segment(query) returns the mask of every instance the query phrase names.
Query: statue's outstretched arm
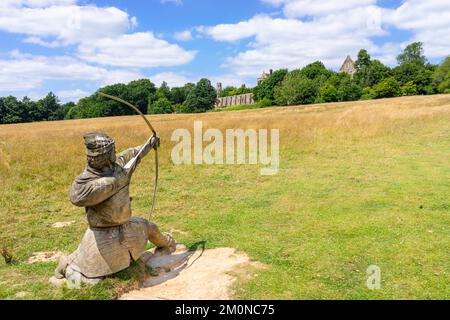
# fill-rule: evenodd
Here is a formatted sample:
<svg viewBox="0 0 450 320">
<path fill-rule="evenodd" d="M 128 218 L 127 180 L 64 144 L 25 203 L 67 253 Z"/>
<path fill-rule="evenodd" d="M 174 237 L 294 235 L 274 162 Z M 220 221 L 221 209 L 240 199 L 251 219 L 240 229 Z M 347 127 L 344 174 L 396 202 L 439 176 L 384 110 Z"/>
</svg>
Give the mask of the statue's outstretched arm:
<svg viewBox="0 0 450 320">
<path fill-rule="evenodd" d="M 152 136 L 144 145 L 134 148 L 129 149 L 122 153 L 117 156 L 117 163 L 122 166 L 127 170 L 129 176 L 131 177 L 140 161 L 144 157 L 154 148 L 158 148 L 160 144 L 160 140 L 157 136 Z"/>
<path fill-rule="evenodd" d="M 85 207 L 94 206 L 104 201 L 112 196 L 129 182 L 128 178 L 124 175 L 123 179 L 118 179 L 114 177 L 107 177 L 99 178 L 89 182 L 85 183 L 78 183 L 76 180 L 73 184 L 70 193 L 70 201 L 75 205 L 81 207 Z"/>
</svg>

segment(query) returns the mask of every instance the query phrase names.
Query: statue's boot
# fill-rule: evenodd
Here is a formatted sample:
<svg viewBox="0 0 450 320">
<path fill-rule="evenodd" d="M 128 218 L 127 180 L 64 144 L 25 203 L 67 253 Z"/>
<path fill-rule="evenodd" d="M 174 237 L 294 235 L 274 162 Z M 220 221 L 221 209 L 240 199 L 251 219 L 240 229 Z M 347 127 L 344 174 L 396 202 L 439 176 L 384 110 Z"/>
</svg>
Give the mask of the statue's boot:
<svg viewBox="0 0 450 320">
<path fill-rule="evenodd" d="M 55 279 L 50 278 L 50 282 L 54 284 L 59 286 L 65 284 L 67 280 L 72 288 L 76 288 L 80 286 L 82 282 L 90 285 L 94 285 L 98 283 L 103 277 L 93 278 L 88 278 L 82 274 L 77 266 L 69 263 L 71 257 L 65 255 L 60 258 L 59 263 L 55 271 L 54 276 Z"/>
<path fill-rule="evenodd" d="M 57 279 L 61 279 L 65 278 L 66 270 L 69 264 L 69 260 L 67 255 L 64 255 L 60 257 L 59 263 L 54 273 L 54 277 Z"/>
<path fill-rule="evenodd" d="M 162 233 L 163 237 L 165 237 L 166 243 L 163 245 L 157 245 L 157 247 L 155 250 L 155 255 L 157 256 L 164 255 L 168 255 L 176 251 L 177 243 L 171 234 L 167 233 Z"/>
</svg>

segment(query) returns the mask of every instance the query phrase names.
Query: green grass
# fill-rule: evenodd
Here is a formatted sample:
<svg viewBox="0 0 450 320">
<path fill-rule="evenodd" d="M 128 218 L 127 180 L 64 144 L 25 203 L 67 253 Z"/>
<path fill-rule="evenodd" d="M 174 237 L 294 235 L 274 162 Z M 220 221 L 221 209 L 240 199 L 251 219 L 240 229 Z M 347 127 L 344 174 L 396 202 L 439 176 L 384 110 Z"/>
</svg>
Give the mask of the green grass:
<svg viewBox="0 0 450 320">
<path fill-rule="evenodd" d="M 450 299 L 450 232 L 450 163 L 450 97 L 440 96 L 436 98 L 406 98 L 373 102 L 304 109 L 268 109 L 230 113 L 217 113 L 197 116 L 213 127 L 250 126 L 255 123 L 280 127 L 281 143 L 281 166 L 279 175 L 271 177 L 259 176 L 259 166 L 173 166 L 169 159 L 171 129 L 191 125 L 192 117 L 163 118 L 165 126 L 156 120 L 166 142 L 162 150 L 160 185 L 155 221 L 163 230 L 178 229 L 184 233 L 173 233 L 179 241 L 189 244 L 204 240 L 207 248 L 233 247 L 265 265 L 252 279 L 237 283 L 237 299 Z M 134 288 L 143 274 L 142 267 L 138 265 L 107 279 L 98 285 L 78 291 L 54 288 L 46 281 L 56 267 L 56 263 L 29 265 L 25 262 L 32 252 L 58 250 L 69 252 L 76 248 L 86 227 L 84 211 L 67 203 L 67 192 L 73 178 L 83 167 L 82 145 L 79 136 L 83 130 L 103 128 L 117 137 L 121 146 L 144 140 L 146 133 L 137 118 L 129 119 L 123 118 L 115 124 L 95 121 L 47 124 L 55 133 L 49 136 L 35 127 L 36 138 L 24 138 L 9 132 L 23 127 L 0 127 L 1 146 L 6 164 L 0 167 L 0 173 L 5 187 L 0 190 L 0 240 L 13 252 L 16 262 L 10 265 L 0 262 L 0 299 L 15 299 L 18 292 L 29 292 L 25 299 L 115 299 L 121 292 Z M 132 184 L 134 215 L 145 216 L 149 207 L 152 184 L 152 156 L 142 163 Z M 381 290 L 369 290 L 366 285 L 368 265 L 379 265 L 382 273 Z M 75 220 L 75 224 L 63 229 L 50 229 L 48 223 Z M 59 148 L 63 154 L 52 157 L 42 150 L 42 146 Z M 122 128 L 135 128 L 139 133 L 130 133 Z M 26 142 L 24 146 L 12 144 L 19 141 Z M 60 125 L 66 129 L 55 130 Z"/>
</svg>

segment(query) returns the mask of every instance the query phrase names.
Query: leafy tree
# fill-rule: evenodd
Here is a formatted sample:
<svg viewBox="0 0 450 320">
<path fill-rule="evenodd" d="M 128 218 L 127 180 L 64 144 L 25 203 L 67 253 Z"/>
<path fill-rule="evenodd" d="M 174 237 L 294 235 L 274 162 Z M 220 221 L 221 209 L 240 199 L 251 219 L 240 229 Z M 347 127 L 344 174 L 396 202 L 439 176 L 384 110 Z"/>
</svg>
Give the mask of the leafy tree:
<svg viewBox="0 0 450 320">
<path fill-rule="evenodd" d="M 158 89 L 156 93 L 156 94 L 159 100 L 161 98 L 165 98 L 168 100 L 170 99 L 171 93 L 170 89 L 167 83 L 168 82 L 163 81 L 161 85 Z"/>
<path fill-rule="evenodd" d="M 321 87 L 319 91 L 319 96 L 317 100 L 319 102 L 351 101 L 354 101 L 360 99 L 362 94 L 362 90 L 357 81 L 350 78 L 350 76 L 344 73 L 336 73 L 331 76 Z"/>
<path fill-rule="evenodd" d="M 65 116 L 65 120 L 75 119 L 82 118 L 79 115 L 80 111 L 79 106 L 79 104 L 77 104 L 69 109 Z"/>
<path fill-rule="evenodd" d="M 195 84 L 191 83 L 187 83 L 182 87 L 175 87 L 170 90 L 170 99 L 169 99 L 173 105 L 176 105 L 183 104 L 185 100 L 186 100 L 189 93 L 195 88 Z"/>
<path fill-rule="evenodd" d="M 73 119 L 87 118 L 104 117 L 118 115 L 124 115 L 119 112 L 118 113 L 119 105 L 114 102 L 109 101 L 102 97 L 91 96 L 80 100 L 77 105 L 76 108 L 72 108 L 69 112 L 67 116 L 70 120 L 73 116 Z"/>
<path fill-rule="evenodd" d="M 2 124 L 12 124 L 17 123 L 24 122 L 28 121 L 28 114 L 24 103 L 20 101 L 16 98 L 12 96 L 1 98 L 0 106 L 2 110 L 6 110 L 2 117 Z"/>
<path fill-rule="evenodd" d="M 290 72 L 283 81 L 281 85 L 275 89 L 275 101 L 277 105 L 286 105 L 309 104 L 314 103 L 318 92 L 317 87 L 314 81 L 303 75 L 299 72 Z"/>
<path fill-rule="evenodd" d="M 422 68 L 421 66 L 415 63 L 407 61 L 394 68 L 393 71 L 395 78 L 403 85 L 410 81 L 414 81 L 413 80 L 419 73 Z"/>
<path fill-rule="evenodd" d="M 226 87 L 225 87 L 222 91 L 220 95 L 220 97 L 224 97 L 231 96 L 233 95 L 233 91 L 234 93 L 237 89 L 236 87 L 232 86 L 228 86 Z"/>
<path fill-rule="evenodd" d="M 22 118 L 20 122 L 26 122 L 41 121 L 45 120 L 43 118 L 39 117 L 37 119 L 33 119 L 32 115 L 33 111 L 33 110 L 37 109 L 36 104 L 38 103 L 33 101 L 28 97 L 26 96 L 21 100 L 23 112 L 21 116 Z"/>
<path fill-rule="evenodd" d="M 369 87 L 365 87 L 367 88 L 362 89 L 362 94 L 360 99 L 363 100 L 370 100 L 375 98 L 375 93 L 373 89 Z"/>
<path fill-rule="evenodd" d="M 358 71 L 363 69 L 369 67 L 371 62 L 371 58 L 366 49 L 361 49 L 358 54 L 358 57 L 356 61 L 355 62 L 355 66 L 357 70 Z"/>
<path fill-rule="evenodd" d="M 346 74 L 343 78 L 342 76 L 338 89 L 338 101 L 355 101 L 360 99 L 362 94 L 362 89 L 358 83 L 358 82 L 352 79 L 347 75 Z"/>
<path fill-rule="evenodd" d="M 264 99 L 259 100 L 257 104 L 262 108 L 269 107 L 273 105 L 273 102 L 270 100 L 266 98 L 262 98 Z"/>
<path fill-rule="evenodd" d="M 172 87 L 170 91 L 170 102 L 175 105 L 176 104 L 180 104 L 184 102 L 186 98 L 186 95 L 184 89 L 181 87 Z"/>
<path fill-rule="evenodd" d="M 261 100 L 265 98 L 271 100 L 273 105 L 275 98 L 275 88 L 281 85 L 282 82 L 288 73 L 288 69 L 282 69 L 274 72 L 265 80 L 260 83 L 254 90 L 255 96 L 255 100 L 257 101 Z"/>
<path fill-rule="evenodd" d="M 54 120 L 63 120 L 65 119 L 67 114 L 71 108 L 75 107 L 77 105 L 73 102 L 69 102 L 59 106 L 59 108 L 54 112 L 52 117 L 53 117 Z"/>
<path fill-rule="evenodd" d="M 195 89 L 196 85 L 197 84 L 192 83 L 188 83 L 183 86 L 183 90 L 185 91 L 186 96 L 189 95 L 190 92 Z"/>
<path fill-rule="evenodd" d="M 418 93 L 421 94 L 432 94 L 434 93 L 434 89 L 432 85 L 433 79 L 433 72 L 425 68 L 421 69 L 423 70 L 420 70 L 413 80 L 414 84 L 416 84 Z"/>
<path fill-rule="evenodd" d="M 438 89 L 440 93 L 444 93 L 449 94 L 450 92 L 450 71 L 445 81 L 440 84 Z"/>
<path fill-rule="evenodd" d="M 327 79 L 332 76 L 333 72 L 325 68 L 325 67 L 322 62 L 318 61 L 316 61 L 306 66 L 300 70 L 300 74 L 312 80 L 319 79 Z"/>
<path fill-rule="evenodd" d="M 60 106 L 58 99 L 51 91 L 46 97 L 40 100 L 35 103 L 31 102 L 27 97 L 24 98 L 23 103 L 28 106 L 29 110 L 29 121 L 38 121 L 57 120 L 56 116 L 53 114 L 57 113 Z"/>
<path fill-rule="evenodd" d="M 397 61 L 399 65 L 400 65 L 405 62 L 411 62 L 423 66 L 427 63 L 427 60 L 424 54 L 423 43 L 421 42 L 414 42 L 410 44 L 403 50 L 403 52 L 397 56 Z"/>
<path fill-rule="evenodd" d="M 402 95 L 406 96 L 410 96 L 415 95 L 418 93 L 416 83 L 415 85 L 414 81 L 409 81 L 401 87 L 401 91 Z"/>
<path fill-rule="evenodd" d="M 155 94 L 156 88 L 154 84 L 150 80 L 146 79 L 142 79 L 130 82 L 127 86 L 128 90 L 128 95 L 131 103 L 135 105 L 141 112 L 146 113 L 147 109 L 149 97 Z"/>
<path fill-rule="evenodd" d="M 67 117 L 84 118 L 114 116 L 129 115 L 134 114 L 134 111 L 120 103 L 98 95 L 98 92 L 103 92 L 120 98 L 130 102 L 134 105 L 141 111 L 145 113 L 147 109 L 149 97 L 154 96 L 156 89 L 153 83 L 147 79 L 142 79 L 133 81 L 128 84 L 116 84 L 104 87 L 100 89 L 94 94 L 79 101 L 76 108 L 71 108 L 70 112 Z"/>
<path fill-rule="evenodd" d="M 207 79 L 201 79 L 196 85 L 194 89 L 188 95 L 183 108 L 187 111 L 193 113 L 198 113 L 213 109 L 216 103 L 217 95 L 215 88 L 211 84 L 211 82 Z"/>
<path fill-rule="evenodd" d="M 4 124 L 5 123 L 4 120 L 5 115 L 6 117 L 7 111 L 3 101 L 5 99 L 0 97 L 0 124 Z"/>
<path fill-rule="evenodd" d="M 174 112 L 178 114 L 189 113 L 189 112 L 186 107 L 184 103 L 182 104 L 177 104 L 173 106 Z"/>
<path fill-rule="evenodd" d="M 355 74 L 354 79 L 358 82 L 361 87 L 370 87 L 376 84 L 382 80 L 392 75 L 392 72 L 390 68 L 386 66 L 378 60 L 370 60 L 370 56 L 367 57 L 363 56 L 363 60 L 356 60 L 359 66 Z"/>
<path fill-rule="evenodd" d="M 155 86 L 149 79 L 141 79 L 125 84 L 116 84 L 104 87 L 100 89 L 94 94 L 79 101 L 76 108 L 71 108 L 66 118 L 89 118 L 96 117 L 117 116 L 134 114 L 134 111 L 120 103 L 98 95 L 98 92 L 103 92 L 120 98 L 130 102 L 138 108 L 143 113 L 147 112 L 148 101 L 156 92 Z"/>
<path fill-rule="evenodd" d="M 313 103 L 316 101 L 320 101 L 320 89 L 334 73 L 331 71 L 326 69 L 322 62 L 318 61 L 310 64 L 301 69 L 297 69 L 290 72 L 286 75 L 280 86 L 276 87 L 275 92 L 275 101 L 277 105 L 307 104 Z M 325 99 L 330 99 L 328 95 Z"/>
<path fill-rule="evenodd" d="M 86 108 L 85 112 L 82 112 L 83 118 L 113 116 L 130 115 L 134 114 L 134 111 L 124 105 L 120 103 L 99 95 L 97 93 L 89 97 L 81 100 L 81 109 Z M 115 96 L 130 102 L 130 103 L 134 104 L 134 100 L 133 102 L 127 85 L 118 83 L 120 84 L 111 85 L 100 89 L 99 92 L 103 92 L 107 94 Z"/>
<path fill-rule="evenodd" d="M 36 104 L 41 111 L 42 109 L 42 115 L 41 120 L 59 120 L 59 116 L 58 115 L 60 111 L 61 106 L 59 102 L 59 100 L 56 96 L 56 95 L 51 92 L 46 96 L 46 97 L 38 101 L 37 102 Z"/>
<path fill-rule="evenodd" d="M 148 113 L 151 114 L 166 114 L 173 113 L 173 108 L 171 102 L 166 98 L 165 97 L 161 97 L 156 101 L 152 104 L 149 107 Z"/>
<path fill-rule="evenodd" d="M 242 85 L 240 86 L 242 87 L 236 88 L 236 90 L 231 93 L 235 93 L 232 95 L 239 95 L 251 93 L 253 92 L 253 89 L 251 88 L 246 87 L 246 85 L 244 84 Z"/>
<path fill-rule="evenodd" d="M 327 82 L 320 88 L 319 92 L 319 96 L 317 102 L 321 103 L 324 102 L 334 102 L 338 101 L 338 91 L 334 85 L 329 82 Z"/>
<path fill-rule="evenodd" d="M 394 97 L 400 95 L 401 91 L 400 84 L 394 77 L 389 77 L 377 84 L 373 87 L 373 92 L 374 98 L 385 98 Z"/>
<path fill-rule="evenodd" d="M 433 75 L 433 82 L 439 93 L 447 93 L 450 89 L 450 56 L 448 56 L 444 61 L 435 71 Z"/>
<path fill-rule="evenodd" d="M 407 61 L 393 69 L 395 78 L 396 78 L 402 86 L 411 81 L 416 85 L 417 89 L 417 93 L 422 94 L 428 94 L 433 93 L 432 82 L 433 84 L 433 72 L 424 66 L 414 62 Z"/>
<path fill-rule="evenodd" d="M 163 98 L 169 100 L 170 102 L 171 96 L 171 90 L 168 85 L 164 80 L 161 85 L 156 91 L 154 94 L 149 95 L 148 100 L 148 110 L 150 110 L 150 106 L 154 104 L 157 101 Z"/>
</svg>

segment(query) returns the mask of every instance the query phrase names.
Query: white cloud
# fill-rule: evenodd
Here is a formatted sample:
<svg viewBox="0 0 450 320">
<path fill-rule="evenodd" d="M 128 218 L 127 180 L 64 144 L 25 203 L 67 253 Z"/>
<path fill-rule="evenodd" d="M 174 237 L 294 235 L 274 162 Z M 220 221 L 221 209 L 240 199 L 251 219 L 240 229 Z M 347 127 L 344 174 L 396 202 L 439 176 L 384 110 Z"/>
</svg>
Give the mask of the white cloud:
<svg viewBox="0 0 450 320">
<path fill-rule="evenodd" d="M 62 81 L 67 80 L 75 81 L 79 80 L 90 81 L 98 85 L 105 85 L 120 82 L 124 83 L 144 77 L 139 71 L 135 71 L 123 69 L 109 69 L 93 66 L 71 57 L 65 56 L 48 57 L 44 56 L 36 56 L 13 51 L 9 59 L 1 60 L 0 61 L 0 91 L 23 91 L 35 89 L 41 87 L 45 81 L 52 80 L 58 80 Z"/>
<path fill-rule="evenodd" d="M 190 51 L 186 51 L 179 46 L 157 38 L 150 32 L 140 33 L 128 34 L 113 38 L 103 38 L 91 43 L 83 43 L 79 46 L 78 53 L 79 57 L 84 60 L 100 64 L 124 67 L 147 68 L 165 66 L 174 66 L 183 65 L 191 61 L 195 56 L 195 52 Z"/>
<path fill-rule="evenodd" d="M 177 32 L 174 34 L 174 38 L 177 40 L 182 41 L 188 41 L 193 39 L 192 32 L 188 30 L 184 30 L 186 31 Z"/>
<path fill-rule="evenodd" d="M 178 5 L 178 6 L 183 4 L 183 0 L 161 0 L 159 1 L 163 4 L 171 3 L 172 4 Z"/>
<path fill-rule="evenodd" d="M 179 73 L 169 72 L 162 72 L 164 73 L 160 73 L 150 76 L 150 80 L 158 86 L 160 86 L 164 80 L 170 87 L 178 87 L 183 86 L 187 83 L 192 82 L 190 83 L 195 83 L 200 79 L 196 77 L 187 76 Z"/>
<path fill-rule="evenodd" d="M 29 35 L 22 41 L 51 48 L 68 45 L 76 45 L 79 57 L 88 62 L 120 67 L 143 68 L 183 65 L 195 58 L 195 52 L 185 50 L 179 46 L 158 38 L 151 32 L 127 33 L 137 26 L 137 18 L 128 16 L 128 13 L 114 7 L 98 7 L 94 5 L 76 5 L 77 1 L 73 0 L 23 0 L 16 2 L 8 1 L 2 4 L 9 9 L 0 11 L 0 31 Z"/>
<path fill-rule="evenodd" d="M 76 0 L 2 0 L 0 4 L 0 8 L 5 8 L 24 7 L 22 6 L 33 8 L 37 8 L 48 7 L 58 5 L 69 5 L 74 4 L 78 1 Z"/>
<path fill-rule="evenodd" d="M 359 49 L 366 48 L 372 56 L 388 64 L 394 64 L 396 56 L 405 44 L 385 43 L 378 46 L 374 40 L 389 35 L 390 27 L 412 31 L 414 35 L 408 42 L 421 41 L 425 43 L 426 54 L 431 57 L 444 57 L 450 53 L 450 2 L 445 0 L 405 0 L 399 8 L 393 9 L 379 7 L 376 0 L 350 0 L 346 1 L 328 0 L 317 1 L 309 0 L 260 0 L 283 10 L 284 17 L 275 17 L 268 15 L 257 15 L 250 19 L 231 24 L 221 24 L 209 27 L 201 26 L 194 30 L 222 42 L 248 41 L 246 49 L 226 59 L 222 66 L 229 69 L 234 76 L 246 78 L 251 77 L 255 78 L 264 70 L 282 68 L 298 68 L 317 60 L 321 60 L 327 66 L 335 69 L 339 68 L 344 58 L 349 54 L 355 58 Z"/>
<path fill-rule="evenodd" d="M 56 40 L 49 42 L 45 41 L 38 37 L 32 36 L 33 37 L 28 37 L 23 40 L 23 42 L 28 43 L 34 44 L 49 48 L 56 48 L 61 46 L 62 45 L 61 42 L 60 42 Z"/>
<path fill-rule="evenodd" d="M 385 32 L 380 25 L 374 26 L 367 23 L 375 8 L 370 6 L 365 8 L 359 8 L 333 15 L 321 17 L 314 21 L 304 21 L 296 19 L 276 18 L 263 15 L 255 16 L 249 20 L 240 22 L 236 24 L 224 24 L 204 29 L 207 34 L 217 41 L 224 41 L 231 42 L 249 38 L 251 41 L 247 50 L 227 59 L 224 66 L 231 68 L 236 75 L 242 77 L 257 76 L 264 70 L 282 68 L 297 68 L 316 60 L 321 60 L 329 67 L 338 68 L 348 54 L 355 56 L 359 49 L 365 48 L 374 53 L 380 53 L 381 49 L 370 41 L 369 36 L 381 35 Z"/>
<path fill-rule="evenodd" d="M 89 6 L 65 5 L 62 4 L 45 7 L 36 7 L 16 6 L 0 12 L 0 30 L 38 37 L 42 39 L 50 37 L 65 45 L 70 44 L 76 44 L 80 42 L 123 34 L 130 29 L 135 21 L 125 12 L 113 7 L 101 8 L 90 5 Z M 65 1 L 42 1 L 46 3 L 65 3 Z"/>
<path fill-rule="evenodd" d="M 92 93 L 78 89 L 74 89 L 76 90 L 64 90 L 58 91 L 54 94 L 64 103 L 69 102 L 74 102 L 76 103 L 81 99 L 90 95 Z"/>
<path fill-rule="evenodd" d="M 255 85 L 255 79 L 251 78 L 246 78 L 237 76 L 236 74 L 230 74 L 215 75 L 208 77 L 211 81 L 214 87 L 218 82 L 222 83 L 223 88 L 227 87 L 225 86 L 230 86 L 239 87 L 244 84 L 251 87 Z"/>
<path fill-rule="evenodd" d="M 130 81 L 144 77 L 140 71 L 145 68 L 185 65 L 194 59 L 196 52 L 186 50 L 178 45 L 159 38 L 149 31 L 136 33 L 132 31 L 138 24 L 136 17 L 132 17 L 127 13 L 115 7 L 99 7 L 94 4 L 82 4 L 76 0 L 1 0 L 0 5 L 0 31 L 25 35 L 24 42 L 49 48 L 66 47 L 64 56 L 41 56 L 27 55 L 17 51 L 12 53 L 8 59 L 0 60 L 0 91 L 28 92 L 43 87 L 46 81 L 55 80 L 59 81 L 76 80 L 90 81 L 97 86 Z M 81 96 L 80 91 L 70 91 Z M 68 96 L 69 92 L 62 92 Z"/>
<path fill-rule="evenodd" d="M 445 0 L 406 0 L 401 6 L 394 10 L 389 11 L 384 17 L 385 21 L 399 29 L 408 30 L 414 32 L 411 41 L 420 41 L 424 43 L 425 53 L 428 57 L 435 58 L 439 58 L 444 57 L 450 54 L 450 2 Z"/>
<path fill-rule="evenodd" d="M 290 18 L 309 16 L 317 17 L 332 14 L 340 13 L 343 11 L 351 10 L 360 7 L 367 7 L 365 6 L 376 4 L 376 0 L 348 0 L 344 1 L 338 0 L 324 0 L 320 1 L 314 0 L 264 0 L 262 1 L 277 6 L 283 5 L 283 11 L 286 16 Z"/>
</svg>

